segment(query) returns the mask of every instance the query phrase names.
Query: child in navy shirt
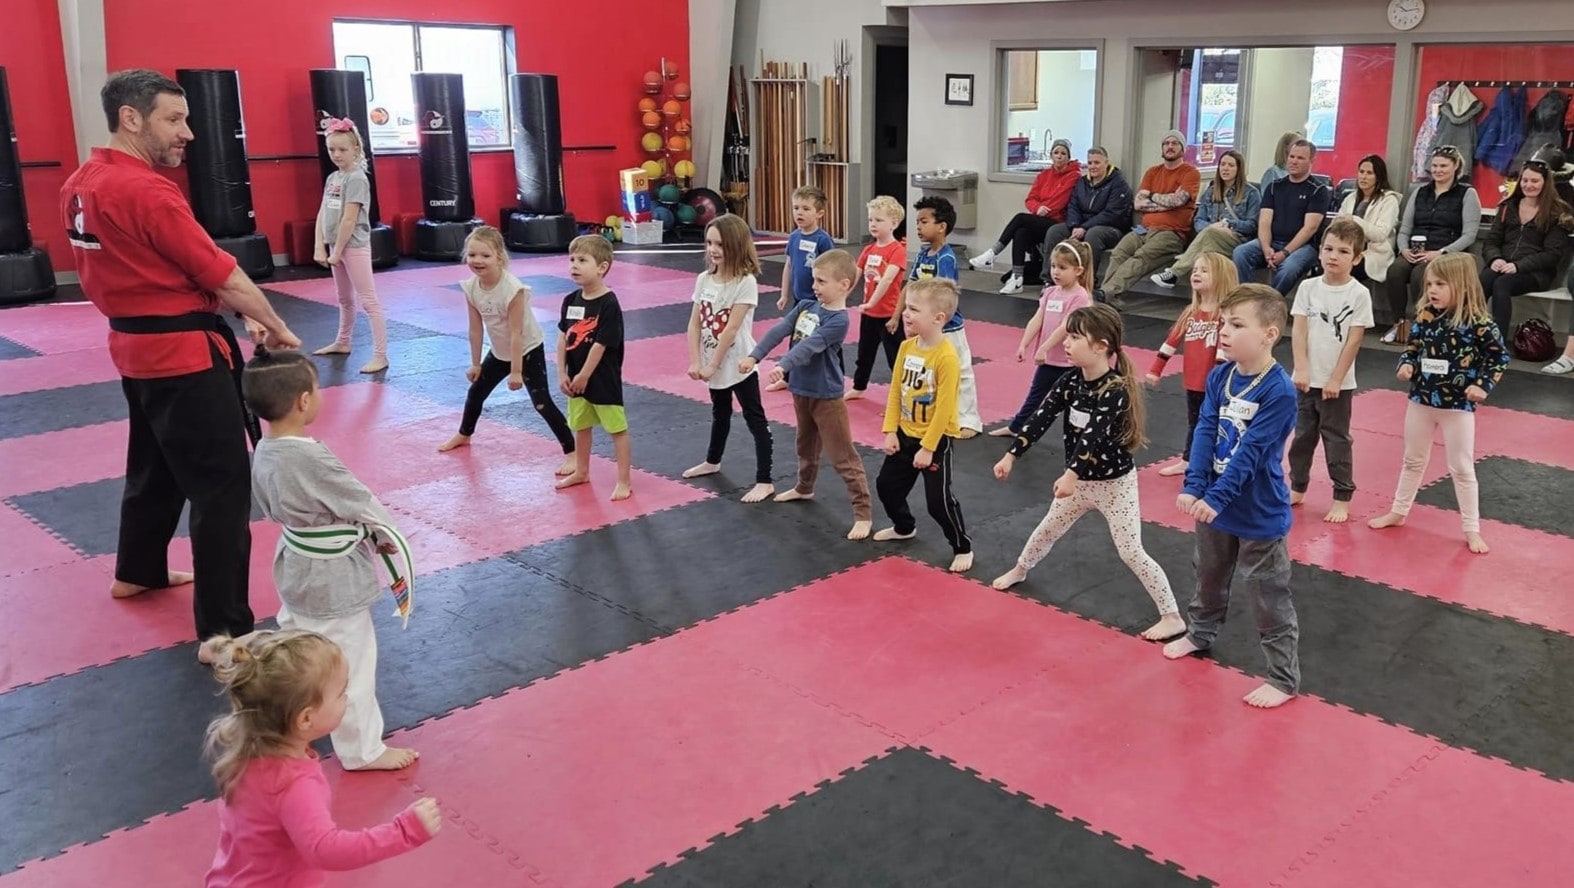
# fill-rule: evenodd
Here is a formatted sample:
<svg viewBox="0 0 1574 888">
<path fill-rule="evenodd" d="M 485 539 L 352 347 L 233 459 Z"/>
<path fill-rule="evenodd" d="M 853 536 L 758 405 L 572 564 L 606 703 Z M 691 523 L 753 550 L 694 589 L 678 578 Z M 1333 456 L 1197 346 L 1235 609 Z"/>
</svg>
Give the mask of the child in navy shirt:
<svg viewBox="0 0 1574 888">
<path fill-rule="evenodd" d="M 954 252 L 946 241 L 957 220 L 957 214 L 952 204 L 946 198 L 926 197 L 915 203 L 915 222 L 917 235 L 922 245 L 909 277 L 910 281 L 941 277 L 959 282 L 958 267 Z M 972 365 L 972 354 L 966 335 L 963 316 L 959 306 L 943 329 L 944 336 L 957 353 L 961 367 L 958 400 L 958 422 L 961 439 L 970 439 L 983 431 L 983 423 L 979 410 L 975 377 Z"/>
<path fill-rule="evenodd" d="M 777 305 L 779 310 L 786 310 L 796 303 L 814 303 L 816 299 L 811 268 L 816 258 L 836 248 L 834 239 L 820 226 L 825 216 L 827 198 L 823 190 L 813 186 L 803 186 L 794 191 L 792 198 L 792 212 L 796 229 L 789 234 L 780 294 Z M 779 391 L 788 387 L 788 376 L 784 375 L 782 379 L 767 386 L 766 391 Z M 832 354 L 840 367 L 843 360 L 839 344 Z"/>
</svg>

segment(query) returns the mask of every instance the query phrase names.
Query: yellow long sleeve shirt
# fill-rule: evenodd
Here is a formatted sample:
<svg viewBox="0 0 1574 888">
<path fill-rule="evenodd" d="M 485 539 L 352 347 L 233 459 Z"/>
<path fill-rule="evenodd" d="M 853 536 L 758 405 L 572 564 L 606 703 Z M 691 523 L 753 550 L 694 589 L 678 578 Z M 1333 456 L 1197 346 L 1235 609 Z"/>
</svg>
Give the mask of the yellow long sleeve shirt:
<svg viewBox="0 0 1574 888">
<path fill-rule="evenodd" d="M 943 339 L 932 348 L 927 348 L 916 336 L 903 342 L 898 352 L 883 425 L 884 433 L 899 431 L 908 436 L 920 440 L 923 448 L 932 451 L 938 447 L 943 436 L 958 436 L 960 432 L 958 421 L 958 390 L 960 375 L 960 362 L 955 349 Z"/>
</svg>

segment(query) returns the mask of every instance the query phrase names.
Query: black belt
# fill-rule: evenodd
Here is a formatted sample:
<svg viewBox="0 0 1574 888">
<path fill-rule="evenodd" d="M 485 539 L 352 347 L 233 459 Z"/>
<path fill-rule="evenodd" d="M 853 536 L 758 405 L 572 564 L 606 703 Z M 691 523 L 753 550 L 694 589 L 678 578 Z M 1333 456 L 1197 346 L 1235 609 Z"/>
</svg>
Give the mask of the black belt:
<svg viewBox="0 0 1574 888">
<path fill-rule="evenodd" d="M 242 379 L 244 366 L 238 340 L 229 324 L 218 314 L 211 312 L 193 312 L 181 315 L 114 317 L 108 318 L 111 331 L 135 335 L 192 332 L 216 333 L 223 339 L 231 353 L 231 373 L 240 402 L 246 431 L 254 446 L 261 437 L 260 423 L 244 402 Z"/>
</svg>

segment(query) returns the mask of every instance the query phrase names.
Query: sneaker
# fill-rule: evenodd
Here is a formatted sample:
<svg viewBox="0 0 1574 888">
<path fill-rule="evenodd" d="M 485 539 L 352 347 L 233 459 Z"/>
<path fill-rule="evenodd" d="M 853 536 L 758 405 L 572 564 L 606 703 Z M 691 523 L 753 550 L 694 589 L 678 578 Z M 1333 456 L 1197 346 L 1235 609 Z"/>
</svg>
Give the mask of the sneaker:
<svg viewBox="0 0 1574 888">
<path fill-rule="evenodd" d="M 984 270 L 992 267 L 995 256 L 995 251 L 991 249 L 985 251 L 979 255 L 970 259 L 969 262 L 972 267 L 977 270 Z"/>
<path fill-rule="evenodd" d="M 1010 277 L 998 292 L 1001 294 L 1008 295 L 1020 293 L 1023 289 L 1023 278 L 1019 275 L 1012 274 Z"/>
<path fill-rule="evenodd" d="M 1150 276 L 1150 280 L 1157 285 L 1168 289 L 1174 287 L 1178 279 L 1170 270 L 1165 270 Z"/>
<path fill-rule="evenodd" d="M 1574 358 L 1565 355 L 1559 357 L 1556 361 L 1541 368 L 1542 373 L 1554 375 L 1562 375 L 1567 374 L 1574 370 Z"/>
<path fill-rule="evenodd" d="M 1105 293 L 1102 288 L 1095 288 L 1091 295 L 1094 302 L 1099 303 L 1103 303 L 1107 302 Z"/>
</svg>

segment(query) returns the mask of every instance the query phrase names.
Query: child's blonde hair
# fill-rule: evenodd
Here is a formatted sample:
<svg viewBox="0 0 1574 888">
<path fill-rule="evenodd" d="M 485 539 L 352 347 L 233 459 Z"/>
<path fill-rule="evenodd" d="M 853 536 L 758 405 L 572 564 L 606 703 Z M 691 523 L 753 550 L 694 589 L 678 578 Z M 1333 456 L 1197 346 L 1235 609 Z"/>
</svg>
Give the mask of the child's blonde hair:
<svg viewBox="0 0 1574 888">
<path fill-rule="evenodd" d="M 322 635 L 304 630 L 255 631 L 237 639 L 219 635 L 203 643 L 203 651 L 214 657 L 213 674 L 224 686 L 233 711 L 214 720 L 207 729 L 204 749 L 213 762 L 212 772 L 224 798 L 228 800 L 249 762 L 256 757 L 286 752 L 295 721 L 304 710 L 323 704 L 323 689 L 344 657 L 337 645 Z"/>
<path fill-rule="evenodd" d="M 568 249 L 569 255 L 586 255 L 599 265 L 604 264 L 610 267 L 613 261 L 613 250 L 610 243 L 603 237 L 599 235 L 580 235 L 572 240 Z"/>
<path fill-rule="evenodd" d="M 1457 327 L 1482 322 L 1490 318 L 1474 255 L 1467 253 L 1446 253 L 1429 263 L 1425 272 L 1426 277 L 1439 279 L 1451 289 L 1452 303 L 1447 315 L 1450 324 Z M 1422 295 L 1416 306 L 1417 312 L 1428 307 L 1429 302 L 1423 285 Z"/>
<path fill-rule="evenodd" d="M 844 281 L 851 287 L 861 276 L 856 262 L 846 250 L 836 249 L 822 254 L 814 259 L 811 264 L 812 269 L 822 270 L 834 280 Z"/>
<path fill-rule="evenodd" d="M 498 258 L 501 266 L 507 268 L 510 257 L 504 237 L 498 229 L 491 226 L 483 225 L 473 230 L 465 239 L 463 253 L 467 253 L 472 242 L 476 243 L 491 249 Z"/>
<path fill-rule="evenodd" d="M 1220 300 L 1220 312 L 1234 312 L 1249 306 L 1260 324 L 1265 328 L 1275 328 L 1282 334 L 1288 322 L 1288 313 L 1284 296 L 1268 285 L 1256 283 L 1239 284 Z"/>
<path fill-rule="evenodd" d="M 751 230 L 747 223 L 739 216 L 729 213 L 717 217 L 707 224 L 706 233 L 713 229 L 717 231 L 721 239 L 722 259 L 719 267 L 711 269 L 712 273 L 727 281 L 759 273 L 760 265 Z"/>
<path fill-rule="evenodd" d="M 1065 320 L 1066 334 L 1080 336 L 1092 343 L 1104 343 L 1109 352 L 1117 358 L 1116 371 L 1128 397 L 1128 412 L 1121 439 L 1122 446 L 1129 451 L 1134 451 L 1146 445 L 1145 428 L 1145 406 L 1139 378 L 1130 359 L 1123 347 L 1123 322 L 1119 312 L 1106 304 L 1099 303 L 1075 309 Z M 1107 376 L 1101 382 L 1097 391 L 1100 395 L 1116 382 Z"/>
<path fill-rule="evenodd" d="M 866 207 L 869 213 L 883 216 L 890 219 L 899 224 L 905 218 L 905 209 L 901 203 L 893 197 L 888 195 L 878 195 L 867 203 Z"/>
<path fill-rule="evenodd" d="M 1196 258 L 1196 264 L 1203 264 L 1208 270 L 1211 283 L 1211 290 L 1208 295 L 1212 296 L 1216 303 L 1222 304 L 1223 296 L 1235 290 L 1239 283 L 1237 269 L 1231 257 L 1223 254 L 1208 252 Z M 1181 331 L 1194 316 L 1202 310 L 1203 294 L 1193 288 L 1190 302 L 1186 309 L 1182 311 L 1172 327 L 1172 333 Z"/>
<path fill-rule="evenodd" d="M 1050 256 L 1051 266 L 1057 259 L 1077 270 L 1077 284 L 1090 295 L 1094 288 L 1094 263 L 1091 247 L 1084 241 L 1065 240 L 1058 243 L 1051 249 Z"/>
<path fill-rule="evenodd" d="M 367 166 L 367 157 L 363 140 L 354 121 L 344 117 L 344 119 L 331 119 L 328 124 L 331 128 L 324 132 L 325 142 L 336 136 L 344 136 L 349 139 L 357 155 L 356 168 L 365 171 Z"/>
<path fill-rule="evenodd" d="M 928 278 L 915 281 L 906 287 L 906 301 L 909 306 L 922 302 L 925 306 L 936 312 L 943 312 L 947 320 L 955 313 L 959 302 L 960 291 L 956 282 L 948 278 Z"/>
</svg>

